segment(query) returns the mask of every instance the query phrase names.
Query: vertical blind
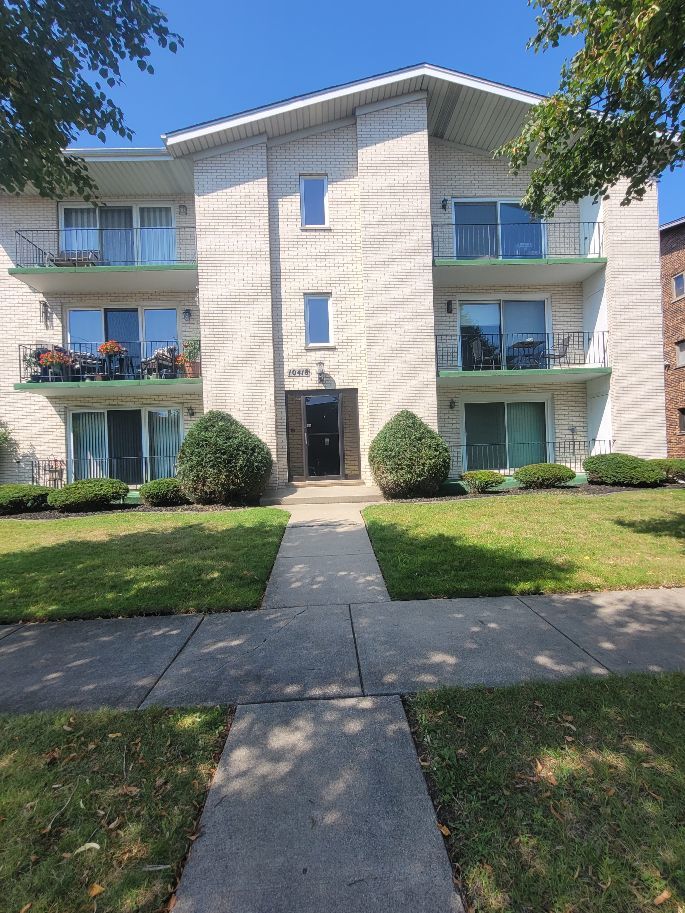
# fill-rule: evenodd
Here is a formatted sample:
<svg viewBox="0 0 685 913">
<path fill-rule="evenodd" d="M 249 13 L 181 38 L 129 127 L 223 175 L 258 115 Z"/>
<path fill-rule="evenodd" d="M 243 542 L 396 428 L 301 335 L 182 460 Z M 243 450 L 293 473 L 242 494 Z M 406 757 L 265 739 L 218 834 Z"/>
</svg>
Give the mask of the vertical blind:
<svg viewBox="0 0 685 913">
<path fill-rule="evenodd" d="M 145 263 L 167 263 L 175 261 L 175 232 L 172 226 L 172 215 L 170 207 L 140 207 L 139 211 L 140 227 L 140 262 Z"/>
<path fill-rule="evenodd" d="M 112 265 L 131 265 L 135 263 L 133 228 L 133 210 L 129 207 L 105 207 L 100 210 L 100 228 L 103 262 Z"/>
<path fill-rule="evenodd" d="M 150 478 L 167 478 L 175 475 L 177 458 L 181 440 L 181 414 L 179 409 L 150 410 L 148 414 L 148 427 Z"/>
<path fill-rule="evenodd" d="M 74 470 L 74 480 L 103 477 L 107 476 L 107 433 L 105 412 L 77 412 L 72 415 L 73 448 Z"/>
<path fill-rule="evenodd" d="M 92 207 L 84 207 L 72 208 L 64 208 L 63 215 L 63 222 L 64 228 L 61 233 L 60 244 L 61 250 L 72 255 L 78 252 L 99 250 L 99 240 L 97 228 L 97 210 Z"/>
</svg>

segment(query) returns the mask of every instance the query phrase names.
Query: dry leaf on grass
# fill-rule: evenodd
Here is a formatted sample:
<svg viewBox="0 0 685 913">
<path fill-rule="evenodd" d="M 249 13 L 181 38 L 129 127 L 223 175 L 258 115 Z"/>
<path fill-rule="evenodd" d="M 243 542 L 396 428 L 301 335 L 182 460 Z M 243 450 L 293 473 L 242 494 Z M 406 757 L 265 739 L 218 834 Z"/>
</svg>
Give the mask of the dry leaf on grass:
<svg viewBox="0 0 685 913">
<path fill-rule="evenodd" d="M 105 888 L 96 882 L 89 887 L 88 891 L 88 895 L 90 898 L 94 898 L 105 892 Z"/>
<path fill-rule="evenodd" d="M 672 894 L 667 888 L 658 895 L 653 902 L 655 906 L 659 906 L 664 903 L 671 898 Z"/>
<path fill-rule="evenodd" d="M 448 837 L 452 834 L 451 833 L 450 829 L 445 825 L 439 822 L 438 823 L 438 827 L 440 831 L 444 837 Z"/>
</svg>

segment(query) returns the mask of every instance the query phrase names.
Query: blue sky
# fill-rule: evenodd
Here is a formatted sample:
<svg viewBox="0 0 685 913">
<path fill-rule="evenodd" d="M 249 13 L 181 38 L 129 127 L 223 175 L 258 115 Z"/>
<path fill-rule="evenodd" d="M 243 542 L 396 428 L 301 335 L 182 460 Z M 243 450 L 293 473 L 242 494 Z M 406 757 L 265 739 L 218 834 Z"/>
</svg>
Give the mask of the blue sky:
<svg viewBox="0 0 685 913">
<path fill-rule="evenodd" d="M 445 0 L 441 3 L 398 0 L 345 0 L 335 3 L 259 0 L 248 3 L 228 3 L 221 0 L 156 0 L 168 15 L 170 27 L 184 36 L 186 46 L 175 55 L 160 51 L 154 53 L 155 76 L 146 76 L 131 66 L 124 71 L 126 85 L 113 94 L 135 132 L 135 146 L 157 146 L 164 132 L 317 89 L 425 61 L 541 93 L 553 91 L 558 84 L 559 68 L 571 46 L 536 55 L 526 49 L 527 40 L 534 31 L 534 14 L 524 0 Z M 662 222 L 685 215 L 685 168 L 663 176 L 660 187 L 660 216 Z M 91 137 L 83 136 L 78 145 L 95 145 Z M 115 137 L 108 145 L 122 145 Z"/>
</svg>

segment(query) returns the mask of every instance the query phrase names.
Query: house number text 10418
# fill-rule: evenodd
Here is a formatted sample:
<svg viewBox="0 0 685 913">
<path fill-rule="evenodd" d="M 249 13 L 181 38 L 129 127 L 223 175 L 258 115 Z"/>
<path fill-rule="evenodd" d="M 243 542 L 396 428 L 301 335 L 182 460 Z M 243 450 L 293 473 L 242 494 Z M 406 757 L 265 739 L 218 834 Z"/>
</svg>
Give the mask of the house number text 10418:
<svg viewBox="0 0 685 913">
<path fill-rule="evenodd" d="M 288 370 L 288 377 L 311 377 L 311 370 L 308 368 L 292 368 Z"/>
</svg>

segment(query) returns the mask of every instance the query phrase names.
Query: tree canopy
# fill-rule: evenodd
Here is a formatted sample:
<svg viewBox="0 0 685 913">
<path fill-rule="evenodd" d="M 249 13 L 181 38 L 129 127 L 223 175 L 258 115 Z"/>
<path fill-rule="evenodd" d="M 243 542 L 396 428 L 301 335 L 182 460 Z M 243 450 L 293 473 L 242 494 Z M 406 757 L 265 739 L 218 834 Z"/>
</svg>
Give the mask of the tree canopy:
<svg viewBox="0 0 685 913">
<path fill-rule="evenodd" d="M 498 152 L 507 156 L 515 173 L 531 162 L 534 168 L 524 203 L 535 214 L 550 215 L 559 204 L 580 199 L 583 195 L 601 196 L 622 177 L 628 180 L 623 203 L 642 197 L 652 180 L 665 169 L 682 165 L 685 155 L 682 134 L 685 129 L 685 0 L 528 0 L 540 12 L 536 17 L 538 31 L 528 44 L 536 51 L 558 46 L 563 39 L 582 39 L 583 45 L 562 68 L 559 90 L 533 108 L 521 134 Z"/>
<path fill-rule="evenodd" d="M 0 189 L 15 194 L 32 184 L 41 195 L 54 198 L 74 193 L 91 200 L 96 190 L 82 159 L 61 153 L 83 131 L 104 142 L 106 129 L 129 141 L 133 136 L 122 111 L 107 93 L 122 82 L 121 65 L 127 60 L 135 63 L 142 72 L 153 73 L 150 46 L 156 44 L 175 53 L 183 39 L 168 29 L 166 16 L 147 0 L 0 0 Z"/>
</svg>

